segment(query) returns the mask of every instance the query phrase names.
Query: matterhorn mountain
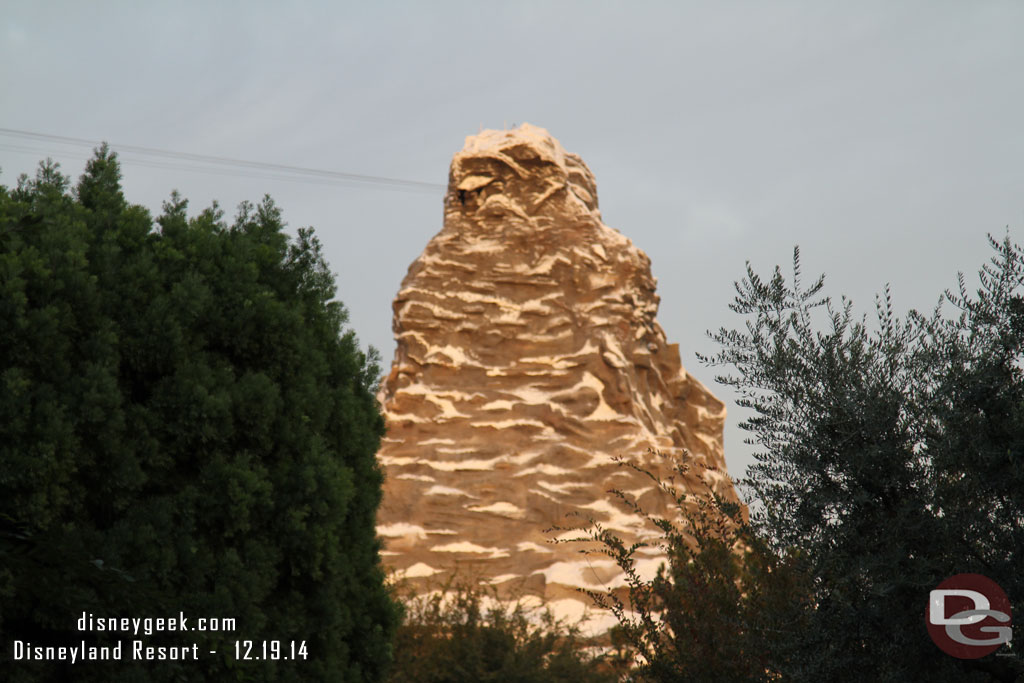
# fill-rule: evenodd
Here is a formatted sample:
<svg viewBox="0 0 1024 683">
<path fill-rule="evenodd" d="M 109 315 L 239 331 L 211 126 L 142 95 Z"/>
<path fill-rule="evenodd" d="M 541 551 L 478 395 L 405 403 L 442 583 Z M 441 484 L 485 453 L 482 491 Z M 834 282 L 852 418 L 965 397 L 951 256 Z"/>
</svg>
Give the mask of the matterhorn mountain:
<svg viewBox="0 0 1024 683">
<path fill-rule="evenodd" d="M 591 518 L 629 540 L 653 536 L 655 530 L 608 492 L 612 489 L 627 491 L 651 514 L 673 514 L 653 480 L 614 461 L 617 455 L 664 477 L 671 473 L 668 457 L 684 458 L 690 469 L 674 484 L 698 495 L 712 491 L 736 501 L 723 456 L 724 405 L 681 366 L 678 345 L 669 343 L 656 319 L 659 302 L 649 258 L 625 236 L 601 222 L 594 177 L 585 164 L 543 129 L 526 124 L 513 130 L 487 130 L 470 137 L 452 160 L 444 206 L 444 226 L 410 267 L 393 304 L 396 353 L 379 395 L 388 429 L 378 456 L 386 478 L 378 522 L 385 565 L 415 585 L 437 587 L 450 572 L 492 583 L 502 590 L 541 597 L 563 615 L 577 615 L 589 601 L 577 588 L 599 590 L 621 584 L 621 572 L 607 557 L 583 555 L 578 545 L 550 540 L 579 534 L 549 530 Z M 639 555 L 639 569 L 650 574 L 663 559 L 659 548 L 647 547 Z"/>
</svg>

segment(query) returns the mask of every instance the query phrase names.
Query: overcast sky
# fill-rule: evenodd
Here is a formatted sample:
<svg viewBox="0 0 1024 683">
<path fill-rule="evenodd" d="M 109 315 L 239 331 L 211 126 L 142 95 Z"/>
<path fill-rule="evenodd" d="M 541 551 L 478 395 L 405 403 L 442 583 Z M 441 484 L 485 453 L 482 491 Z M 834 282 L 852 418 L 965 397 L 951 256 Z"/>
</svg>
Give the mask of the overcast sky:
<svg viewBox="0 0 1024 683">
<path fill-rule="evenodd" d="M 470 133 L 526 122 L 546 128 L 595 172 L 603 218 L 650 255 L 662 300 L 659 319 L 671 342 L 679 342 L 685 367 L 731 404 L 725 446 L 731 475 L 740 476 L 751 459 L 731 397 L 693 355 L 717 350 L 704 331 L 743 323 L 727 309 L 747 259 L 760 271 L 791 264 L 792 248 L 799 243 L 805 274 L 826 273 L 829 293 L 851 295 L 859 309 L 872 314 L 874 295 L 890 282 L 897 310 L 931 309 L 943 289 L 954 286 L 958 269 L 976 283 L 975 272 L 990 256 L 985 233 L 1024 239 L 1024 3 L 1016 2 L 427 2 L 8 2 L 0 13 L 0 128 L 169 150 L 445 184 L 450 159 Z M 402 192 L 366 186 L 291 182 L 278 176 L 237 177 L 194 163 L 172 163 L 124 153 L 124 187 L 129 200 L 158 210 L 173 188 L 189 199 L 193 214 L 217 199 L 230 215 L 239 201 L 272 195 L 292 228 L 316 227 L 358 335 L 391 362 L 391 302 L 408 267 L 442 225 L 442 192 Z M 76 178 L 81 172 L 88 148 L 0 135 L 0 184 L 11 185 L 49 154 Z"/>
</svg>

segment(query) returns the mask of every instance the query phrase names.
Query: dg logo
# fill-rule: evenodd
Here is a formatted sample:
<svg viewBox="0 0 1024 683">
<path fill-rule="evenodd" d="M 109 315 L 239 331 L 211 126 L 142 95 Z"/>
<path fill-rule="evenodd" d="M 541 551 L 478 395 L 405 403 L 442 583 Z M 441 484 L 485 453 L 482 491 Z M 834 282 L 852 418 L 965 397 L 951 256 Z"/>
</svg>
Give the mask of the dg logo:
<svg viewBox="0 0 1024 683">
<path fill-rule="evenodd" d="M 1010 602 L 1004 591 L 993 581 L 979 574 L 959 574 L 944 581 L 934 590 L 930 592 L 926 618 L 926 623 L 929 634 L 938 647 L 948 654 L 963 659 L 974 659 L 989 655 L 1012 638 Z"/>
</svg>

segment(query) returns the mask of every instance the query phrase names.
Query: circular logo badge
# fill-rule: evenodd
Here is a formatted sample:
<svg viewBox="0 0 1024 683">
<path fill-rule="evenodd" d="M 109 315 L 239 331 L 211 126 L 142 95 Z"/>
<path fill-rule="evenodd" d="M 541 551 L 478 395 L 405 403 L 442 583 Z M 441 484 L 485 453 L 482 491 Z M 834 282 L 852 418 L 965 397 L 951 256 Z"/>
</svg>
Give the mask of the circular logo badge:
<svg viewBox="0 0 1024 683">
<path fill-rule="evenodd" d="M 944 581 L 929 594 L 929 601 L 926 611 L 926 625 L 930 636 L 937 646 L 947 654 L 963 659 L 976 659 L 990 654 L 1011 639 L 1012 629 L 1010 601 L 1005 593 L 995 582 L 980 574 L 959 574 Z"/>
</svg>

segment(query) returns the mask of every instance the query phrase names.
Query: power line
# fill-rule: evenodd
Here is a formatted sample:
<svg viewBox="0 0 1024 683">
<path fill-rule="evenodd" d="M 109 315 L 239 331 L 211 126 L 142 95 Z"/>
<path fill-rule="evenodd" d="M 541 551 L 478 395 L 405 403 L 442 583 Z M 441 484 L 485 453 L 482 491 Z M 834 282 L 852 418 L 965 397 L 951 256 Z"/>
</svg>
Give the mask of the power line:
<svg viewBox="0 0 1024 683">
<path fill-rule="evenodd" d="M 225 167 L 201 166 L 202 165 L 168 162 L 143 158 L 135 158 L 123 152 L 118 155 L 122 164 L 140 167 L 202 173 L 214 175 L 294 182 L 310 185 L 323 185 L 337 187 L 367 187 L 367 184 L 341 178 L 325 178 L 297 175 L 276 174 L 260 170 L 249 171 Z M 0 151 L 10 151 L 29 154 L 53 154 L 51 149 L 11 144 L 0 142 Z M 378 189 L 419 192 L 428 191 L 427 188 L 408 188 L 374 184 L 369 186 Z M 87 160 L 91 155 L 83 151 L 74 150 L 69 152 L 61 152 L 61 155 L 76 159 Z M 436 188 L 429 188 L 430 193 L 436 193 Z"/>
<path fill-rule="evenodd" d="M 315 183 L 320 184 L 352 183 L 363 186 L 370 185 L 384 189 L 435 192 L 447 188 L 441 184 L 294 166 L 166 150 L 140 146 L 108 143 L 111 148 L 123 153 L 145 157 L 153 157 L 206 164 L 212 164 L 220 168 L 213 168 L 184 164 L 169 164 L 147 159 L 124 158 L 124 162 L 157 168 L 169 168 L 190 171 Z M 96 141 L 0 127 L 0 136 L 4 136 L 26 140 L 42 141 L 93 148 L 101 144 Z M 33 151 L 14 145 L 0 145 L 0 149 L 5 148 L 12 151 Z M 239 169 L 262 171 L 259 175 L 243 172 Z"/>
<path fill-rule="evenodd" d="M 120 154 L 118 159 L 122 164 L 140 167 L 202 173 L 213 175 L 239 177 L 266 180 L 296 182 L 308 185 L 322 185 L 336 187 L 361 187 L 366 188 L 368 184 L 342 179 L 307 177 L 296 175 L 275 174 L 264 171 L 247 172 L 241 169 L 225 168 L 168 162 L 127 156 Z M 36 148 L 18 145 L 12 145 L 0 142 L 0 151 L 10 151 L 31 154 L 49 154 L 53 153 L 43 148 Z M 427 191 L 422 188 L 401 188 L 376 184 L 369 186 L 378 189 L 421 192 Z M 70 158 L 86 160 L 91 156 L 87 153 L 76 151 L 60 153 Z M 435 188 L 430 190 L 431 194 L 436 192 Z"/>
</svg>

